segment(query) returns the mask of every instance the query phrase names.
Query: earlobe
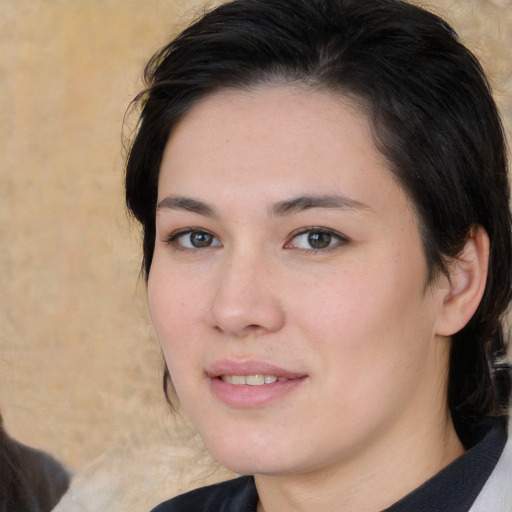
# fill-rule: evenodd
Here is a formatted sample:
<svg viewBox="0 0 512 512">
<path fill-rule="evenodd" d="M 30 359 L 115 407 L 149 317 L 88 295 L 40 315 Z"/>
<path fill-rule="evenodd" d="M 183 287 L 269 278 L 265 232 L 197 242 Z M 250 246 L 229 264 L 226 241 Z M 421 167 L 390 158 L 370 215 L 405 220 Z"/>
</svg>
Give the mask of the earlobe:
<svg viewBox="0 0 512 512">
<path fill-rule="evenodd" d="M 482 298 L 485 289 L 487 277 L 489 254 L 489 238 L 485 229 L 481 226 L 472 226 L 462 252 L 450 266 L 449 285 L 445 295 L 441 314 L 438 319 L 436 333 L 441 336 L 451 336 L 463 328 L 469 321 L 475 312 Z"/>
</svg>

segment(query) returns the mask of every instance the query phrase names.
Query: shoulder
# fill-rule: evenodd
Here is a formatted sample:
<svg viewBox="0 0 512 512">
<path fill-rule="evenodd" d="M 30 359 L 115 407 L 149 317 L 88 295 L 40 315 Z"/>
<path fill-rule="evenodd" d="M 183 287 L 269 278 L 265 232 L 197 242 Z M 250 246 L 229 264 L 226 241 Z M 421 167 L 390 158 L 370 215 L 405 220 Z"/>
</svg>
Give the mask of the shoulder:
<svg viewBox="0 0 512 512">
<path fill-rule="evenodd" d="M 161 504 L 152 510 L 152 512 L 256 512 L 257 496 L 253 478 L 249 476 L 244 476 L 235 479 L 204 487 L 199 488 L 173 498 Z"/>
</svg>

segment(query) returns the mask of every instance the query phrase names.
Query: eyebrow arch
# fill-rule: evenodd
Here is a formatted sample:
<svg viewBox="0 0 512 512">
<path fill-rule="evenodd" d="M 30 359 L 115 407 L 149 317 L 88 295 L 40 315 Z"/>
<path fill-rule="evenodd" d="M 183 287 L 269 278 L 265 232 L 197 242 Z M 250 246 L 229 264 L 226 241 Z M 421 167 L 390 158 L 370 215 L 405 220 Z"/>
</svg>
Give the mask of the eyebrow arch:
<svg viewBox="0 0 512 512">
<path fill-rule="evenodd" d="M 357 210 L 371 210 L 371 208 L 363 203 L 343 195 L 305 195 L 275 203 L 270 210 L 271 216 L 286 216 L 291 215 L 315 208 L 328 209 Z M 157 205 L 157 209 L 167 208 L 168 209 L 188 211 L 209 217 L 217 217 L 215 210 L 207 204 L 201 201 L 192 198 L 180 196 L 169 196 L 161 200 Z"/>
<path fill-rule="evenodd" d="M 216 217 L 216 214 L 213 208 L 201 201 L 187 197 L 177 196 L 169 196 L 161 200 L 157 205 L 157 209 L 167 208 L 170 209 L 188 211 L 209 217 Z"/>
<path fill-rule="evenodd" d="M 306 210 L 315 208 L 330 209 L 355 210 L 372 210 L 369 206 L 343 195 L 305 195 L 276 203 L 271 209 L 272 216 L 284 216 L 291 215 L 302 212 Z"/>
</svg>

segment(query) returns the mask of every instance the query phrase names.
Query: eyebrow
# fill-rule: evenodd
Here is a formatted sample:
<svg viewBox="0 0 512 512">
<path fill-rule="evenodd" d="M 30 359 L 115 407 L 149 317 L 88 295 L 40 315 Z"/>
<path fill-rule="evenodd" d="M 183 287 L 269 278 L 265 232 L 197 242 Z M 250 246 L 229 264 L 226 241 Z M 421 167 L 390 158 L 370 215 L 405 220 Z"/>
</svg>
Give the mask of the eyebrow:
<svg viewBox="0 0 512 512">
<path fill-rule="evenodd" d="M 157 209 L 166 208 L 171 209 L 188 211 L 209 217 L 216 217 L 216 214 L 213 208 L 201 201 L 187 197 L 177 196 L 168 196 L 157 204 Z"/>
<path fill-rule="evenodd" d="M 275 203 L 270 209 L 271 216 L 286 216 L 296 214 L 307 210 L 316 208 L 325 209 L 357 210 L 372 210 L 369 206 L 343 195 L 304 195 L 287 200 Z M 169 196 L 161 200 L 157 205 L 157 209 L 168 209 L 188 211 L 209 217 L 218 217 L 213 207 L 201 201 L 192 198 L 180 196 Z"/>
<path fill-rule="evenodd" d="M 343 195 L 305 195 L 276 203 L 271 209 L 272 216 L 284 216 L 291 215 L 315 208 L 326 209 L 359 210 L 372 210 L 369 206 Z"/>
</svg>

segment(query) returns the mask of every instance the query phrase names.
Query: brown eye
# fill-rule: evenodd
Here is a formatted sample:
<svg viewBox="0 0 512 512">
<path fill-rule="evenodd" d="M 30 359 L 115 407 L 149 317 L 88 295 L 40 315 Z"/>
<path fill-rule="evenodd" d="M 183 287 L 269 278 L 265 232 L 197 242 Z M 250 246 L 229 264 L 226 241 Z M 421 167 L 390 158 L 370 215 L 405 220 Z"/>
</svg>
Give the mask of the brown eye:
<svg viewBox="0 0 512 512">
<path fill-rule="evenodd" d="M 340 234 L 328 229 L 318 228 L 309 228 L 302 230 L 294 236 L 292 238 L 284 247 L 288 249 L 297 249 L 309 251 L 321 251 L 331 249 L 349 242 L 347 238 Z"/>
<path fill-rule="evenodd" d="M 200 248 L 208 247 L 212 244 L 213 238 L 211 234 L 203 232 L 193 232 L 188 235 L 189 237 L 191 247 Z"/>
<path fill-rule="evenodd" d="M 308 242 L 312 249 L 323 249 L 330 246 L 332 241 L 332 235 L 327 232 L 312 232 L 308 234 Z"/>
<path fill-rule="evenodd" d="M 169 243 L 175 244 L 186 249 L 204 249 L 212 247 L 219 247 L 222 245 L 215 236 L 208 232 L 199 230 L 195 231 L 191 230 L 187 231 L 176 233 L 169 238 Z"/>
</svg>

